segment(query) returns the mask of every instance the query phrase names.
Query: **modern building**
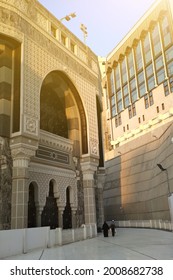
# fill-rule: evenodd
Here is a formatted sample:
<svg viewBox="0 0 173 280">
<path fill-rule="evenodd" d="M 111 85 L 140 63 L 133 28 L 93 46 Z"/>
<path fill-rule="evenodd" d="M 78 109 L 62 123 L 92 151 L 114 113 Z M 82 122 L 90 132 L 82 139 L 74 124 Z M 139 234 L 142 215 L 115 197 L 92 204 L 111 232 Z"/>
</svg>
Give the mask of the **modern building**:
<svg viewBox="0 0 173 280">
<path fill-rule="evenodd" d="M 170 220 L 170 212 L 168 198 L 173 191 L 173 146 L 172 142 L 173 138 L 173 2 L 168 0 L 160 0 L 155 2 L 147 12 L 136 24 L 107 57 L 105 63 L 106 73 L 102 81 L 104 96 L 104 121 L 105 159 L 106 179 L 104 189 L 104 200 L 105 218 L 109 220 L 113 218 L 120 220 Z M 111 36 L 116 36 L 116 34 L 111 34 Z"/>
<path fill-rule="evenodd" d="M 12 229 L 44 226 L 68 228 L 79 227 L 83 224 L 101 225 L 103 221 L 103 213 L 102 192 L 104 176 L 101 125 L 102 98 L 101 93 L 100 73 L 97 56 L 57 19 L 36 0 L 0 0 L 0 229 L 12 228 Z"/>
</svg>

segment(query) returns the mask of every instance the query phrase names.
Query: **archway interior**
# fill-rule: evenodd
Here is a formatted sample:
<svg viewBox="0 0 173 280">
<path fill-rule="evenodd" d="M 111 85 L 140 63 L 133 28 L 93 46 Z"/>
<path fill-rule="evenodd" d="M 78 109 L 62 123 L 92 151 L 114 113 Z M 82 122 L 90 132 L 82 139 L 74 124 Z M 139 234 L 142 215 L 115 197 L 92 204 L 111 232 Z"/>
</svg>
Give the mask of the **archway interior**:
<svg viewBox="0 0 173 280">
<path fill-rule="evenodd" d="M 86 118 L 83 105 L 79 94 L 73 84 L 67 76 L 66 74 L 60 71 L 52 71 L 46 76 L 44 80 L 41 88 L 40 101 L 40 127 L 41 129 L 59 136 L 73 140 L 74 144 L 74 156 L 80 156 L 81 153 L 85 154 L 88 153 L 87 132 Z"/>
<path fill-rule="evenodd" d="M 66 190 L 66 204 L 63 214 L 63 229 L 73 228 L 72 227 L 72 213 L 70 203 L 70 190 L 69 186 Z"/>
<path fill-rule="evenodd" d="M 35 193 L 35 187 L 33 183 L 30 183 L 29 188 L 29 192 L 28 209 L 28 228 L 35 227 L 36 227 L 36 211 L 35 198 L 36 200 Z"/>
<path fill-rule="evenodd" d="M 65 98 L 64 89 L 62 88 L 62 84 L 64 84 L 61 78 L 57 77 L 56 73 L 52 73 L 51 75 L 48 75 L 43 84 L 41 92 L 40 114 L 41 114 L 40 124 L 40 128 L 44 130 L 63 137 L 68 139 L 68 126 L 66 113 Z"/>
<path fill-rule="evenodd" d="M 46 203 L 42 212 L 41 219 L 41 225 L 44 226 L 50 226 L 51 229 L 54 229 L 58 227 L 58 208 L 56 202 L 56 198 L 54 196 L 54 187 L 53 185 L 54 183 L 52 179 L 49 183 L 49 191 L 48 195 L 46 199 Z"/>
</svg>

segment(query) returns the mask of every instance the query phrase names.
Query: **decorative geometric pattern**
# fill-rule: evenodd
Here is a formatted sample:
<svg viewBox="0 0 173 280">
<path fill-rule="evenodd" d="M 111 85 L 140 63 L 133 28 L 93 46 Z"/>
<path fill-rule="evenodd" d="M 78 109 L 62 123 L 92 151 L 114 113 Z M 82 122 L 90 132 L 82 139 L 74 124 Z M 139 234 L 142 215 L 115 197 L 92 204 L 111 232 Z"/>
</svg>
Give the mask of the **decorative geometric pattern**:
<svg viewBox="0 0 173 280">
<path fill-rule="evenodd" d="M 36 183 L 38 187 L 38 200 L 40 205 L 45 205 L 46 199 L 48 195 L 49 189 L 49 184 L 50 180 L 54 180 L 56 183 L 56 190 L 54 190 L 55 196 L 56 198 L 56 193 L 59 193 L 58 204 L 65 207 L 66 203 L 66 189 L 69 185 L 70 186 L 72 191 L 71 199 L 73 199 L 72 203 L 71 204 L 72 206 L 77 207 L 77 183 L 76 176 L 75 172 L 68 170 L 57 168 L 47 168 L 47 166 L 42 168 L 40 166 L 36 167 L 36 166 L 31 164 L 31 166 L 29 170 L 29 184 L 32 182 L 36 182 Z"/>
<path fill-rule="evenodd" d="M 9 3 L 15 6 L 11 6 L 7 13 L 3 10 L 2 18 L 4 18 L 4 23 L 6 23 L 6 30 L 2 32 L 10 35 L 14 34 L 14 27 L 23 32 L 25 32 L 25 38 L 23 41 L 23 52 L 24 68 L 22 72 L 23 78 L 23 87 L 22 91 L 23 95 L 23 104 L 22 104 L 24 115 L 24 132 L 38 136 L 38 124 L 40 116 L 40 91 L 42 83 L 46 75 L 53 70 L 58 70 L 65 71 L 68 76 L 76 87 L 80 95 L 86 111 L 88 118 L 89 135 L 88 139 L 94 139 L 94 142 L 98 140 L 96 103 L 96 90 L 98 86 L 97 78 L 96 74 L 90 72 L 88 67 L 76 60 L 76 57 L 69 54 L 65 47 L 60 46 L 60 42 L 52 43 L 56 39 L 50 37 L 49 33 L 46 34 L 40 27 L 40 25 L 36 26 L 33 22 L 36 22 L 41 16 L 41 14 L 37 12 L 37 16 L 31 13 L 31 8 L 35 1 L 18 1 L 10 0 L 6 1 L 2 1 L 2 6 L 6 7 L 4 3 Z M 89 53 L 90 57 L 89 61 L 91 68 L 94 67 L 96 72 L 96 63 L 93 62 L 92 54 Z M 79 47 L 79 52 L 78 54 L 80 59 L 85 60 L 83 50 Z M 21 12 L 31 17 L 26 20 L 23 18 L 21 13 L 15 7 L 19 8 Z M 43 28 L 46 28 L 45 22 Z M 34 17 L 34 21 L 30 20 Z M 43 16 L 41 21 L 44 21 Z M 20 36 L 16 36 L 17 39 Z"/>
<path fill-rule="evenodd" d="M 39 159 L 40 158 L 47 160 L 54 161 L 52 162 L 57 162 L 65 164 L 69 164 L 69 155 L 52 149 L 46 147 L 40 146 L 39 147 L 39 148 L 36 153 L 36 155 Z"/>
</svg>

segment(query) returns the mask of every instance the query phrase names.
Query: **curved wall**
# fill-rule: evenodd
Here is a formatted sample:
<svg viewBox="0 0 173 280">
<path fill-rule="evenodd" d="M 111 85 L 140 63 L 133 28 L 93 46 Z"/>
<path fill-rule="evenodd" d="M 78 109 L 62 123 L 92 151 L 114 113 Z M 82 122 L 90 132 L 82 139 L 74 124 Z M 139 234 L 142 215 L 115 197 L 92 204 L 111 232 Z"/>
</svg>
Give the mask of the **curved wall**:
<svg viewBox="0 0 173 280">
<path fill-rule="evenodd" d="M 173 192 L 173 145 L 171 141 L 173 134 L 173 127 L 172 122 L 169 122 L 131 141 L 118 148 L 118 152 L 115 158 L 106 162 L 106 180 L 104 190 L 104 199 L 105 219 L 109 220 L 113 218 L 120 220 L 142 220 L 157 219 L 170 220 L 170 217 L 168 205 L 168 184 L 166 172 L 159 169 L 157 164 L 161 164 L 168 172 L 170 191 Z"/>
</svg>

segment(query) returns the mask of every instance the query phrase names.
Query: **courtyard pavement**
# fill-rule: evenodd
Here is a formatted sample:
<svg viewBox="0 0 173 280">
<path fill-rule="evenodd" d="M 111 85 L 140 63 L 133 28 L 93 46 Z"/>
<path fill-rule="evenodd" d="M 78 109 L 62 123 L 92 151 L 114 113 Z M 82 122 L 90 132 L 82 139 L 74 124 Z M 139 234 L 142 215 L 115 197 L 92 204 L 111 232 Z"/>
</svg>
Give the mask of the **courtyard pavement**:
<svg viewBox="0 0 173 280">
<path fill-rule="evenodd" d="M 101 234 L 100 234 L 95 238 L 90 239 L 61 246 L 50 248 L 36 250 L 29 253 L 11 257 L 5 259 L 14 260 L 173 260 L 173 232 L 169 232 L 160 230 L 147 229 L 127 228 L 118 228 L 115 237 L 110 236 L 106 238 Z"/>
</svg>

